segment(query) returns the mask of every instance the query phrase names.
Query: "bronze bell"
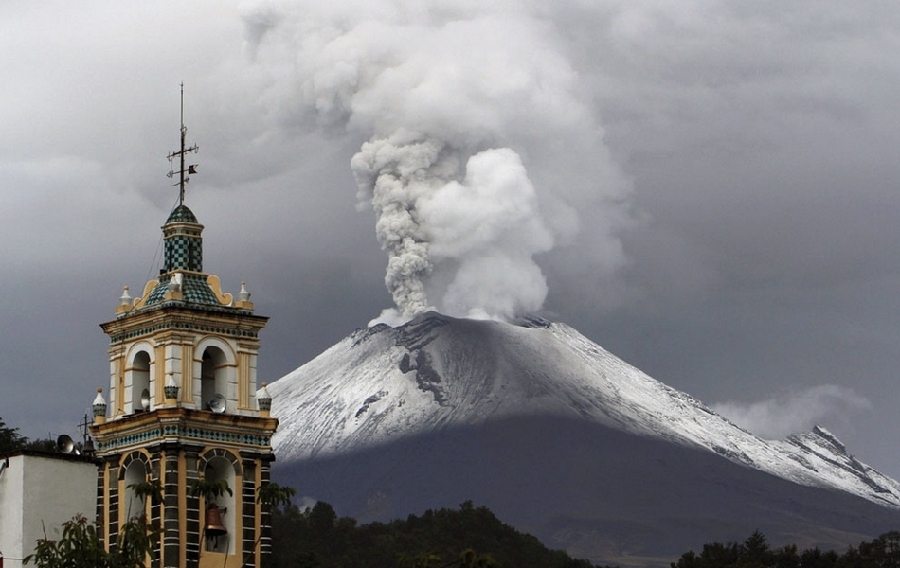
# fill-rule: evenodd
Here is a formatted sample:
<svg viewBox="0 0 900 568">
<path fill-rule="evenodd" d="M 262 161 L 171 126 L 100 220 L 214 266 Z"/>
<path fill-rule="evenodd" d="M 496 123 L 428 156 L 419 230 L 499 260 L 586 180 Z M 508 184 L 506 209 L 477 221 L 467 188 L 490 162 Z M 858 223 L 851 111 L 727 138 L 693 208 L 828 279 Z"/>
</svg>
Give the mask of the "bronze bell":
<svg viewBox="0 0 900 568">
<path fill-rule="evenodd" d="M 205 530 L 207 537 L 217 537 L 227 534 L 227 530 L 223 524 L 220 508 L 214 503 L 212 503 L 207 506 L 206 517 Z"/>
</svg>

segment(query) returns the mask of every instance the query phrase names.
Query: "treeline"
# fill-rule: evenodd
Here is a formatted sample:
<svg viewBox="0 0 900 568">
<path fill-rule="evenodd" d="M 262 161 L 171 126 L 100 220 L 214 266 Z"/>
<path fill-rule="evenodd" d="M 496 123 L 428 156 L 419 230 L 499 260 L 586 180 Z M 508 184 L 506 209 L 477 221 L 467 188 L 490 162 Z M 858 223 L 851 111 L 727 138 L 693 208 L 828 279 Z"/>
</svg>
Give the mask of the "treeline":
<svg viewBox="0 0 900 568">
<path fill-rule="evenodd" d="M 795 544 L 773 549 L 768 546 L 765 536 L 757 530 L 743 543 L 712 543 L 704 545 L 702 551 L 698 554 L 692 551 L 683 554 L 678 561 L 671 564 L 672 568 L 877 568 L 900 567 L 900 532 L 895 531 L 889 532 L 869 542 L 862 542 L 856 547 L 849 547 L 846 552 L 822 551 L 818 548 L 808 549 L 799 552 Z"/>
<path fill-rule="evenodd" d="M 19 450 L 25 449 L 41 451 L 53 451 L 57 449 L 54 440 L 46 439 L 30 440 L 19 433 L 19 429 L 7 426 L 1 417 L 0 419 L 0 454 L 10 453 Z"/>
<path fill-rule="evenodd" d="M 533 536 L 522 533 L 503 523 L 487 508 L 467 501 L 457 510 L 447 509 L 429 510 L 420 516 L 410 515 L 405 520 L 359 525 L 350 517 L 338 517 L 330 504 L 320 502 L 302 511 L 295 504 L 273 510 L 273 554 L 269 565 L 275 568 L 331 568 L 363 565 L 369 568 L 447 568 L 451 567 L 582 568 L 600 568 L 585 560 L 573 559 L 563 551 L 548 549 Z M 742 543 L 708 543 L 697 553 L 690 550 L 670 565 L 675 568 L 900 568 L 900 532 L 894 531 L 841 552 L 814 548 L 801 551 L 793 544 L 771 549 L 763 533 L 756 531 Z"/>
<path fill-rule="evenodd" d="M 364 566 L 368 568 L 427 567 L 435 568 L 457 566 L 478 567 L 555 568 L 597 568 L 588 561 L 572 559 L 563 551 L 550 550 L 534 537 L 520 532 L 501 522 L 487 507 L 476 507 L 468 500 L 457 510 L 445 509 L 429 510 L 420 516 L 410 515 L 405 520 L 359 525 L 350 517 L 338 518 L 331 504 L 319 502 L 313 507 L 302 510 L 292 505 L 273 511 L 273 555 L 269 565 L 278 568 L 322 568 Z"/>
</svg>

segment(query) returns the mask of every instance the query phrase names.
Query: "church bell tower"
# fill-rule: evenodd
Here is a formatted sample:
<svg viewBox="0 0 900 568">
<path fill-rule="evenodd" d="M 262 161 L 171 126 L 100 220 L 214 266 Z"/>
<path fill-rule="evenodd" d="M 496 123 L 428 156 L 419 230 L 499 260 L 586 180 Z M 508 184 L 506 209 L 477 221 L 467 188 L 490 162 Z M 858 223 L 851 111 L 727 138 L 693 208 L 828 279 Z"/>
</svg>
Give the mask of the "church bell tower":
<svg viewBox="0 0 900 568">
<path fill-rule="evenodd" d="M 163 226 L 164 264 L 157 278 L 147 283 L 139 297 L 131 298 L 127 286 L 116 308 L 116 318 L 100 326 L 110 339 L 109 355 L 110 373 L 108 401 L 100 391 L 95 399 L 92 432 L 100 465 L 97 490 L 98 517 L 107 549 L 114 550 L 122 525 L 138 517 L 161 529 L 151 564 L 154 568 L 235 568 L 261 566 L 270 548 L 269 512 L 259 498 L 259 491 L 269 483 L 270 465 L 275 458 L 270 442 L 279 422 L 268 414 L 271 401 L 264 384 L 257 390 L 257 358 L 260 345 L 259 334 L 269 318 L 255 314 L 244 284 L 236 297 L 222 291 L 219 278 L 202 270 L 202 225 L 184 202 L 185 185 L 197 166 L 185 164 L 185 156 L 198 148 L 186 148 L 182 111 L 181 148 L 168 157 L 181 167 L 168 175 L 178 176 L 179 200 Z"/>
</svg>

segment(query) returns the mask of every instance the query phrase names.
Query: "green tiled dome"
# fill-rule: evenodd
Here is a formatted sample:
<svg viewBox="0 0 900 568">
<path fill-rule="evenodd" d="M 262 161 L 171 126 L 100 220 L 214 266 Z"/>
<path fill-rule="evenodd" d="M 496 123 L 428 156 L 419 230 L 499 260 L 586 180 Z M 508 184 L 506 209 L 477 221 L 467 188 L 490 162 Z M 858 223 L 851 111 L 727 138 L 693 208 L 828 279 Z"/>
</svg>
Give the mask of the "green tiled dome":
<svg viewBox="0 0 900 568">
<path fill-rule="evenodd" d="M 198 221 L 190 209 L 186 205 L 182 204 L 173 210 L 166 222 L 167 223 L 185 222 L 192 223 L 197 223 Z"/>
<path fill-rule="evenodd" d="M 221 304 L 208 284 L 204 275 L 190 274 L 184 274 L 182 282 L 182 287 L 183 301 L 188 303 L 215 306 L 220 306 Z M 164 297 L 168 289 L 168 285 L 172 275 L 160 275 L 159 282 L 151 292 L 146 302 L 148 306 L 160 303 L 164 301 Z"/>
<path fill-rule="evenodd" d="M 202 239 L 201 235 L 203 227 L 188 207 L 182 204 L 174 209 L 163 227 L 164 243 L 164 266 L 156 285 L 146 300 L 145 305 L 149 306 L 164 303 L 174 271 L 185 271 L 180 278 L 182 298 L 180 301 L 190 304 L 217 306 L 221 304 L 207 282 L 207 278 L 202 269 Z"/>
</svg>

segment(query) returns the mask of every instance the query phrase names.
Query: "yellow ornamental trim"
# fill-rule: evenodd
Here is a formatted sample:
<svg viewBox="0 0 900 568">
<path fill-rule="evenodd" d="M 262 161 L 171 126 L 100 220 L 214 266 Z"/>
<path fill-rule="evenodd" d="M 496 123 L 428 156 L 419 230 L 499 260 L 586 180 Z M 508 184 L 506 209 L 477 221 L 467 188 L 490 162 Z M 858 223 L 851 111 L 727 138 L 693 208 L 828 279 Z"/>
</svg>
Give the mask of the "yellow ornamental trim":
<svg viewBox="0 0 900 568">
<path fill-rule="evenodd" d="M 222 305 L 229 306 L 233 306 L 233 295 L 230 293 L 222 293 L 220 279 L 217 275 L 209 275 L 207 278 L 207 282 L 217 299 Z"/>
<path fill-rule="evenodd" d="M 144 306 L 145 302 L 149 297 L 154 288 L 159 284 L 159 280 L 151 280 L 146 283 L 142 294 L 140 298 L 135 299 L 134 308 L 137 309 Z"/>
</svg>

